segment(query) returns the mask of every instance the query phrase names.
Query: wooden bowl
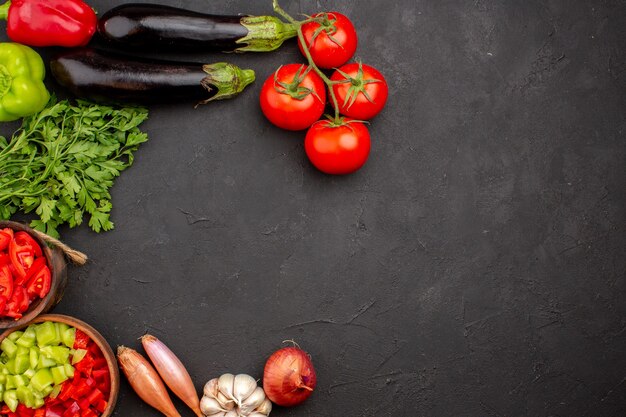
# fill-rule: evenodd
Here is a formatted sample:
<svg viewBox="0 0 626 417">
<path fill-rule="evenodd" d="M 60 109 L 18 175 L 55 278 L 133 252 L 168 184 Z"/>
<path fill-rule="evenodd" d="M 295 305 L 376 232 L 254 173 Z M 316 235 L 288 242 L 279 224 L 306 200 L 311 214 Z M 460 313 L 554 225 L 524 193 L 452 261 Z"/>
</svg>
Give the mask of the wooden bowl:
<svg viewBox="0 0 626 417">
<path fill-rule="evenodd" d="M 57 248 L 51 248 L 41 239 L 36 235 L 30 227 L 21 223 L 10 221 L 0 221 L 0 229 L 6 228 L 10 228 L 16 231 L 25 231 L 40 245 L 48 263 L 51 273 L 51 287 L 49 292 L 44 298 L 34 300 L 20 319 L 15 319 L 8 317 L 0 317 L 0 329 L 6 329 L 20 326 L 31 321 L 41 314 L 48 312 L 61 301 L 67 284 L 67 264 L 63 252 Z"/>
<path fill-rule="evenodd" d="M 25 323 L 13 328 L 4 331 L 0 336 L 0 343 L 10 334 L 15 331 L 21 330 L 34 323 L 41 323 L 47 321 L 63 323 L 81 330 L 89 336 L 96 344 L 100 349 L 104 356 L 107 362 L 110 375 L 111 389 L 107 406 L 101 417 L 108 417 L 112 415 L 115 407 L 119 391 L 120 379 L 117 363 L 117 359 L 108 343 L 100 333 L 88 324 L 78 319 L 69 316 L 57 314 L 45 314 L 37 317 L 29 323 Z"/>
</svg>

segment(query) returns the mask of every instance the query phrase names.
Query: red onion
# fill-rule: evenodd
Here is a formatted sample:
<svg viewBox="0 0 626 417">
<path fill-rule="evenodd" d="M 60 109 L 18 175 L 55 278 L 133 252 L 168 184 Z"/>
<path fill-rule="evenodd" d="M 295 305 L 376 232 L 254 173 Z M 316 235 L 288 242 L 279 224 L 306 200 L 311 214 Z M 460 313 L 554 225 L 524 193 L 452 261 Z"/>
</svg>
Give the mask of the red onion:
<svg viewBox="0 0 626 417">
<path fill-rule="evenodd" d="M 312 393 L 316 385 L 317 380 L 315 371 L 309 355 L 304 351 L 298 347 L 286 347 L 273 353 L 267 361 L 264 369 L 263 388 L 267 396 L 271 401 L 280 406 L 289 407 L 297 405 L 306 400 Z"/>
</svg>

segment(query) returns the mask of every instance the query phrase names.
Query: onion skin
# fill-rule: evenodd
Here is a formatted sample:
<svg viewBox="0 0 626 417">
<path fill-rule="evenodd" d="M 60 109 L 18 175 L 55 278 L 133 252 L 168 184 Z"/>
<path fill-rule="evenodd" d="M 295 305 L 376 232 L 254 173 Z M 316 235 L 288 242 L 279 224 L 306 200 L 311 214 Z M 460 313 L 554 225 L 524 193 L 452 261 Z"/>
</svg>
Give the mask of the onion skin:
<svg viewBox="0 0 626 417">
<path fill-rule="evenodd" d="M 156 371 L 142 355 L 132 349 L 120 346 L 117 351 L 117 358 L 121 369 L 132 387 L 142 400 L 168 417 L 180 417 L 171 400 L 164 385 Z"/>
<path fill-rule="evenodd" d="M 141 338 L 142 345 L 159 374 L 165 383 L 177 397 L 181 399 L 199 417 L 203 417 L 200 407 L 200 400 L 192 380 L 188 372 L 182 363 L 167 346 L 154 336 L 147 334 Z"/>
<path fill-rule="evenodd" d="M 263 388 L 268 398 L 276 404 L 285 407 L 291 407 L 299 404 L 306 400 L 312 393 L 317 383 L 316 374 L 309 356 L 305 351 L 296 347 L 287 347 L 274 352 L 267 361 L 264 369 Z"/>
</svg>

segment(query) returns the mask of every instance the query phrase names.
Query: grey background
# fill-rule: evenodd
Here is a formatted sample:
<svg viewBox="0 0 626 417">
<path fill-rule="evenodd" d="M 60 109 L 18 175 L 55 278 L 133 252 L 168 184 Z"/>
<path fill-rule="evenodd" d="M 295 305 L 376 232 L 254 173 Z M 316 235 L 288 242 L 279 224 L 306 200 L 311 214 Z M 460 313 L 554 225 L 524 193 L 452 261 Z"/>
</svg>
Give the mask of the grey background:
<svg viewBox="0 0 626 417">
<path fill-rule="evenodd" d="M 258 81 L 237 99 L 194 109 L 191 103 L 151 108 L 151 119 L 143 126 L 151 140 L 138 151 L 135 165 L 121 176 L 113 189 L 115 231 L 97 235 L 85 228 L 61 231 L 67 243 L 90 254 L 89 266 L 73 269 L 66 296 L 56 311 L 82 318 L 99 329 L 112 345 L 139 346 L 137 338 L 147 331 L 161 338 L 184 360 L 199 390 L 207 380 L 228 371 L 261 377 L 265 359 L 287 339 L 294 339 L 312 355 L 320 381 L 312 399 L 298 409 L 275 409 L 272 416 L 616 416 L 626 414 L 625 192 L 626 166 L 626 2 L 621 0 L 482 1 L 300 1 L 283 4 L 291 13 L 338 10 L 353 18 L 361 40 L 357 56 L 383 71 L 392 90 L 388 107 L 370 126 L 374 147 L 367 167 L 351 177 L 328 177 L 313 170 L 303 153 L 303 134 L 280 131 L 265 120 L 257 103 L 261 83 L 281 64 L 303 61 L 293 41 L 271 54 L 242 56 L 201 54 L 181 58 L 212 62 L 225 59 L 257 71 Z M 168 1 L 170 5 L 217 13 L 270 14 L 270 1 Z M 154 416 L 158 413 L 142 403 L 123 381 L 116 416 Z M 90 3 L 101 12 L 123 1 Z M 184 416 L 193 415 L 177 403 Z"/>
</svg>

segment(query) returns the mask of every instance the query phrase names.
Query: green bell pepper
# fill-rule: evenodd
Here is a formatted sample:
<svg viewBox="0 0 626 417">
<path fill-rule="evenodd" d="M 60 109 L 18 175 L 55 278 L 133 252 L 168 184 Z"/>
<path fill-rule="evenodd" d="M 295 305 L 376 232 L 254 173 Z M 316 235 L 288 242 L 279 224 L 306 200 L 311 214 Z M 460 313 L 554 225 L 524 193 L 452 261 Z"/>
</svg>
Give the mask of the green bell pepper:
<svg viewBox="0 0 626 417">
<path fill-rule="evenodd" d="M 49 100 L 50 96 L 43 82 L 45 75 L 45 68 L 42 58 L 31 48 L 21 44 L 4 42 L 0 44 L 0 122 L 12 121 L 41 111 Z"/>
</svg>

